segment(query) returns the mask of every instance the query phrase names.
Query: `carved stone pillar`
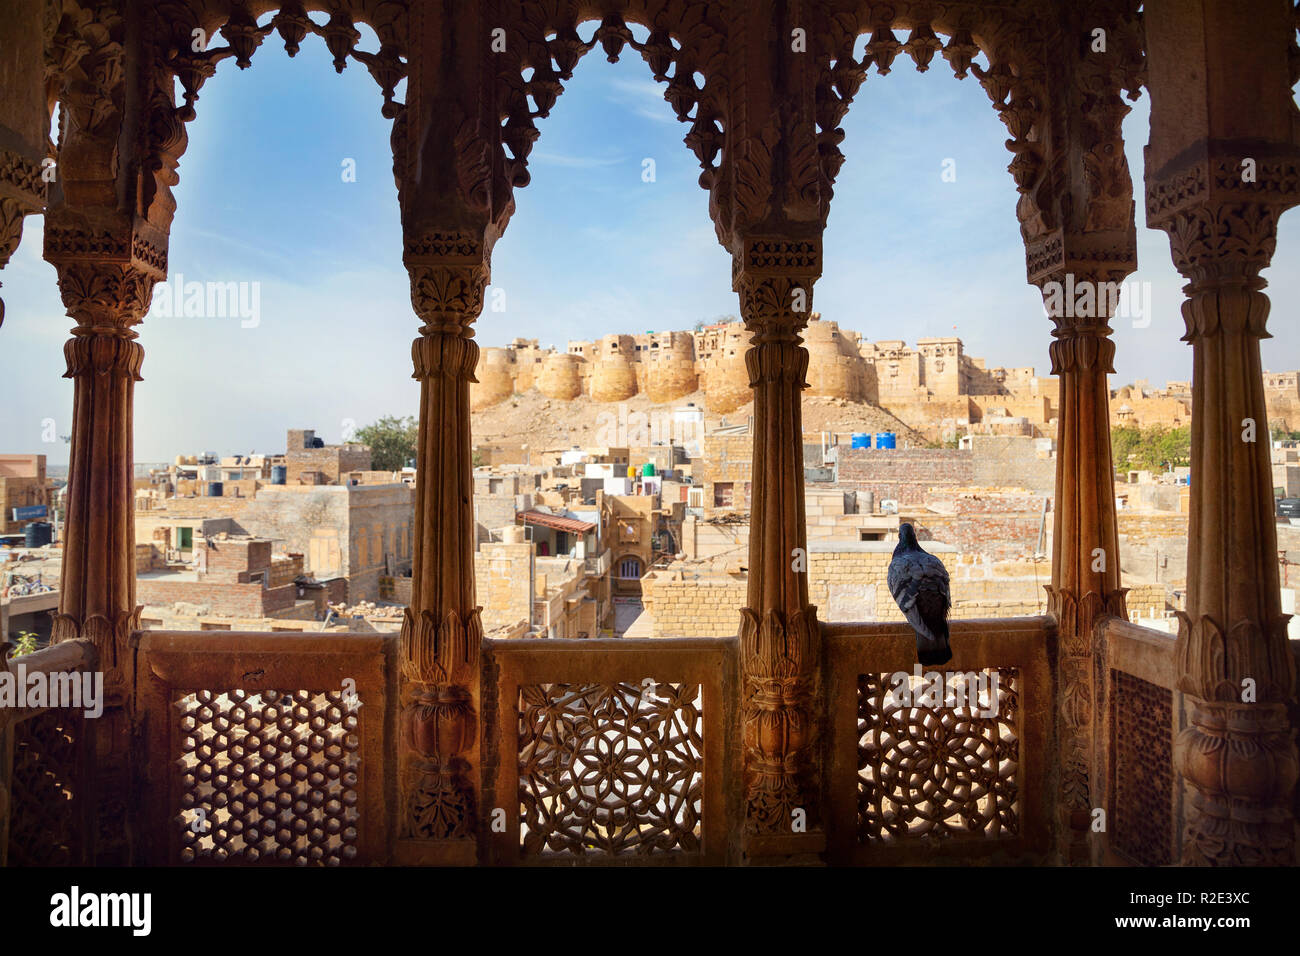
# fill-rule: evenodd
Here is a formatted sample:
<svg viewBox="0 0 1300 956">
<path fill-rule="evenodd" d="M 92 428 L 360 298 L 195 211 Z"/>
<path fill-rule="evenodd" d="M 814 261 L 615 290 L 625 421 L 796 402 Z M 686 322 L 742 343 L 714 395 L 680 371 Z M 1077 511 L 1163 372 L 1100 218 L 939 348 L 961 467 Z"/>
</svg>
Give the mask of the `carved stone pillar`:
<svg viewBox="0 0 1300 956">
<path fill-rule="evenodd" d="M 742 610 L 740 637 L 744 681 L 743 710 L 746 854 L 751 858 L 821 852 L 824 847 L 819 794 L 822 762 L 817 758 L 817 718 L 820 683 L 821 634 L 814 607 L 808 603 L 801 404 L 809 356 L 800 336 L 811 309 L 812 287 L 820 271 L 820 244 L 815 241 L 749 239 L 733 280 L 745 326 L 753 336 L 745 360 L 754 397 L 753 447 L 747 605 Z"/>
<path fill-rule="evenodd" d="M 475 527 L 472 504 L 472 463 L 469 392 L 478 355 L 471 325 L 481 310 L 488 269 L 479 241 L 460 234 L 431 234 L 408 244 L 405 260 L 410 276 L 413 307 L 424 323 L 412 347 L 414 376 L 421 384 L 412 593 L 401 631 L 403 724 L 401 862 L 473 863 L 476 859 L 479 696 L 479 661 L 482 631 L 474 584 Z"/>
<path fill-rule="evenodd" d="M 1268 426 L 1260 354 L 1270 305 L 1260 273 L 1272 259 L 1279 215 L 1298 202 L 1293 80 L 1295 17 L 1293 5 L 1279 0 L 1251 4 L 1248 16 L 1235 0 L 1149 0 L 1144 7 L 1152 107 L 1150 140 L 1145 150 L 1147 225 L 1168 232 L 1175 266 L 1188 281 L 1182 310 L 1193 359 L 1192 459 L 1186 609 L 1180 614 L 1176 656 L 1179 689 L 1189 696 L 1190 722 L 1175 744 L 1175 762 L 1186 784 L 1182 862 L 1203 865 L 1294 864 L 1296 851 L 1292 795 L 1297 779 L 1297 751 L 1285 707 L 1294 700 L 1295 672 L 1281 607 Z"/>
<path fill-rule="evenodd" d="M 46 229 L 46 257 L 58 268 L 60 293 L 70 315 L 77 324 L 65 346 L 66 376 L 74 380 L 74 401 L 59 607 L 52 626 L 55 642 L 85 637 L 96 645 L 110 701 L 127 693 L 130 671 L 126 653 L 127 635 L 139 626 L 139 608 L 136 604 L 134 538 L 133 399 L 135 381 L 139 381 L 143 352 L 134 329 L 148 309 L 154 284 L 163 274 L 142 238 L 114 242 L 111 236 L 69 232 L 52 222 Z"/>
<path fill-rule="evenodd" d="M 1058 621 L 1060 708 L 1058 714 L 1060 782 L 1060 819 L 1058 850 L 1066 862 L 1083 863 L 1089 860 L 1088 836 L 1097 789 L 1094 781 L 1094 734 L 1100 722 L 1094 668 L 1101 661 L 1094 646 L 1094 624 L 1105 615 L 1126 616 L 1125 589 L 1121 587 L 1110 427 L 1108 374 L 1113 372 L 1114 347 L 1109 322 L 1118 298 L 1118 286 L 1132 267 L 1118 263 L 1114 268 L 1052 273 L 1050 278 L 1037 280 L 1054 327 L 1050 352 L 1052 373 L 1060 377 L 1052 570 L 1048 610 Z"/>
<path fill-rule="evenodd" d="M 1182 311 L 1193 352 L 1192 469 L 1186 612 L 1180 612 L 1176 651 L 1179 689 L 1191 697 L 1191 722 L 1176 741 L 1176 762 L 1191 791 L 1182 851 L 1184 864 L 1215 865 L 1294 864 L 1295 836 L 1290 796 L 1297 780 L 1297 752 L 1285 707 L 1294 690 L 1294 661 L 1288 645 L 1286 616 L 1281 610 L 1268 425 L 1259 349 L 1270 307 L 1259 272 L 1270 262 L 1276 241 L 1276 221 L 1285 204 L 1207 203 L 1184 209 L 1158 223 L 1170 233 L 1175 265 L 1189 281 Z M 1242 167 L 1236 159 L 1213 161 L 1209 173 L 1226 177 Z"/>
<path fill-rule="evenodd" d="M 95 645 L 104 679 L 104 713 L 96 723 L 95 811 L 97 818 L 96 861 L 116 866 L 130 862 L 131 749 L 130 728 L 133 675 L 128 636 L 140 626 L 140 608 L 136 605 L 134 520 L 133 397 L 144 354 L 134 329 L 148 310 L 154 284 L 165 275 L 165 255 L 159 244 L 117 222 L 105 229 L 91 227 L 73 217 L 55 213 L 46 218 L 45 257 L 57 267 L 60 292 L 69 315 L 77 324 L 65 346 L 66 376 L 75 382 L 59 608 L 53 618 L 52 641 L 87 639 Z"/>
</svg>

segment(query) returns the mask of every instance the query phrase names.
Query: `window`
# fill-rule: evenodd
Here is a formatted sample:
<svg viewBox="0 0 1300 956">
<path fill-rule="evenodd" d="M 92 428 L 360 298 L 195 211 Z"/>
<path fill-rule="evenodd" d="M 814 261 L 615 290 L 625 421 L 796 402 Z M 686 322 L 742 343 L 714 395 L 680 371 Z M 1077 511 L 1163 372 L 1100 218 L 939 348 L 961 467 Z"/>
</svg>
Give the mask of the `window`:
<svg viewBox="0 0 1300 956">
<path fill-rule="evenodd" d="M 619 566 L 619 578 L 625 580 L 639 580 L 641 576 L 642 563 L 637 557 L 630 557 L 622 560 Z"/>
</svg>

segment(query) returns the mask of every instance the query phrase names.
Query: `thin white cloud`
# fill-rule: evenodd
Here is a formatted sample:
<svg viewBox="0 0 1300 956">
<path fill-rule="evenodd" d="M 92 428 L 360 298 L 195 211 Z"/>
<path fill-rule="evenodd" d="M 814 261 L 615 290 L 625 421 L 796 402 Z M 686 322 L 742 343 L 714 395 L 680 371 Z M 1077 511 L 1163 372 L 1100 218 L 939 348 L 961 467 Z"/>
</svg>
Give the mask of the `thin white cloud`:
<svg viewBox="0 0 1300 956">
<path fill-rule="evenodd" d="M 540 163 L 545 166 L 562 166 L 572 169 L 598 169 L 608 166 L 616 166 L 620 163 L 627 161 L 620 156 L 567 156 L 562 153 L 548 153 L 541 150 L 534 150 L 528 156 L 528 163 Z"/>
</svg>

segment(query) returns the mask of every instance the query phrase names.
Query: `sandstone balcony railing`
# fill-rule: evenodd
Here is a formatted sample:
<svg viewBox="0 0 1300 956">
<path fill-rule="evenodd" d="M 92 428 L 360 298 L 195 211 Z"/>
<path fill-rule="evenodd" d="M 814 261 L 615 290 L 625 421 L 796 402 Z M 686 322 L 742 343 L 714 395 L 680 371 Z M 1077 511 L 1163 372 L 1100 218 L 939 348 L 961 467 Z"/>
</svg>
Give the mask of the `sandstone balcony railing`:
<svg viewBox="0 0 1300 956">
<path fill-rule="evenodd" d="M 147 631 L 133 634 L 130 773 L 125 796 L 127 861 L 159 865 L 354 865 L 392 862 L 399 839 L 397 636 L 230 633 Z M 743 863 L 742 686 L 737 639 L 483 640 L 478 861 L 500 865 L 648 864 L 675 865 Z M 998 865 L 1051 860 L 1059 764 L 1054 747 L 1056 627 L 1051 617 L 952 622 L 954 656 L 938 689 L 913 674 L 915 651 L 911 629 L 902 623 L 824 624 L 824 809 L 826 861 L 839 864 L 980 863 Z M 1108 825 L 1101 836 L 1105 862 L 1126 864 L 1176 861 L 1181 813 L 1172 749 L 1183 707 L 1172 687 L 1172 638 L 1113 618 L 1099 625 L 1106 661 L 1097 749 Z M 9 828 L 0 844 L 12 866 L 90 862 L 104 822 L 91 820 L 95 802 L 111 797 L 95 775 L 94 743 L 106 723 L 48 711 L 11 713 L 4 739 L 0 800 Z M 71 671 L 94 667 L 93 646 L 70 641 L 22 659 L 28 669 Z"/>
<path fill-rule="evenodd" d="M 376 863 L 387 860 L 394 837 L 396 794 L 394 715 L 396 708 L 396 634 L 307 635 L 223 632 L 219 643 L 203 632 L 146 631 L 135 635 L 136 715 L 141 724 L 134 771 L 137 802 L 135 862 L 154 865 L 245 863 L 317 864 Z"/>
<path fill-rule="evenodd" d="M 736 737 L 739 690 L 737 642 L 733 639 L 597 639 L 536 641 L 486 640 L 486 675 L 495 675 L 494 701 L 484 694 L 488 732 L 483 804 L 504 815 L 504 827 L 491 837 L 490 858 L 494 863 L 615 863 L 720 864 L 735 861 L 740 765 Z"/>
<path fill-rule="evenodd" d="M 0 866 L 43 866 L 86 865 L 93 861 L 95 739 L 96 718 L 86 714 L 85 709 L 31 706 L 22 708 L 0 707 Z M 79 640 L 48 647 L 8 662 L 13 675 L 24 677 L 21 686 L 37 674 L 48 680 L 52 675 L 69 678 L 96 671 L 98 657 L 92 642 Z"/>
<path fill-rule="evenodd" d="M 999 620 L 952 621 L 953 660 L 943 668 L 943 686 L 932 680 L 928 699 L 925 679 L 894 677 L 915 672 L 915 640 L 911 627 L 901 623 L 823 625 L 827 679 L 829 797 L 827 832 L 829 861 L 842 864 L 900 864 L 954 862 L 1040 862 L 1048 856 L 1051 843 L 1053 679 L 1049 665 L 1056 631 L 1050 616 Z"/>
</svg>

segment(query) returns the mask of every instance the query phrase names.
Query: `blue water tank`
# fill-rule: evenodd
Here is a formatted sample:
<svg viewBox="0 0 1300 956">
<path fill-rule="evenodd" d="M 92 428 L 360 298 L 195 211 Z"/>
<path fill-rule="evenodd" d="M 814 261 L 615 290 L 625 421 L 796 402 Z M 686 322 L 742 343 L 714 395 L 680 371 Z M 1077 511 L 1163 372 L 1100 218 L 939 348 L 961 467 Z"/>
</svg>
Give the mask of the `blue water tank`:
<svg viewBox="0 0 1300 956">
<path fill-rule="evenodd" d="M 851 448 L 871 448 L 871 438 L 869 433 L 853 433 L 851 436 Z"/>
<path fill-rule="evenodd" d="M 876 447 L 879 449 L 896 449 L 896 434 L 891 432 L 876 433 Z"/>
<path fill-rule="evenodd" d="M 52 525 L 47 522 L 31 522 L 24 527 L 24 545 L 28 548 L 37 548 L 50 544 L 52 537 Z"/>
<path fill-rule="evenodd" d="M 287 480 L 287 467 L 283 465 L 273 465 L 271 469 L 271 483 L 274 485 L 285 485 Z"/>
</svg>

